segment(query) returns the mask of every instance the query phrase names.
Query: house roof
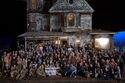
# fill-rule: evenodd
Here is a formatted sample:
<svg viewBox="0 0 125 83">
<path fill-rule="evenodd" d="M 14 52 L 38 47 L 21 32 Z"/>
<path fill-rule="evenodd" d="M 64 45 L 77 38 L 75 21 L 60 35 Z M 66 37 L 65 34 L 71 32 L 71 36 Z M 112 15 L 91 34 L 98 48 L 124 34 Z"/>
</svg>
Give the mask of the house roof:
<svg viewBox="0 0 125 83">
<path fill-rule="evenodd" d="M 75 12 L 88 13 L 93 13 L 94 11 L 90 5 L 85 1 L 87 0 L 73 0 L 73 3 L 71 4 L 67 2 L 69 0 L 57 0 L 57 2 L 50 8 L 49 12 L 51 13 L 55 13 L 68 12 Z"/>
<path fill-rule="evenodd" d="M 69 35 L 68 34 L 61 32 L 51 32 L 45 31 L 41 31 L 39 32 L 27 32 L 20 35 L 17 37 L 30 37 L 28 38 L 32 37 L 30 38 L 35 38 L 38 37 L 36 38 L 43 37 L 48 37 L 46 36 L 52 37 L 65 36 Z"/>
<path fill-rule="evenodd" d="M 116 32 L 109 31 L 100 29 L 92 29 L 92 32 L 90 32 L 91 36 L 93 34 L 116 34 Z"/>
</svg>

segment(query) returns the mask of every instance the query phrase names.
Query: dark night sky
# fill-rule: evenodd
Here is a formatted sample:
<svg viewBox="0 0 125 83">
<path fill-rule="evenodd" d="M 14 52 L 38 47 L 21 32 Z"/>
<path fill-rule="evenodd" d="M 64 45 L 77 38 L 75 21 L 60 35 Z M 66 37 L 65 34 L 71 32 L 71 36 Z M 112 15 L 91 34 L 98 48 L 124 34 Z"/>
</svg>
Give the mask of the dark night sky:
<svg viewBox="0 0 125 83">
<path fill-rule="evenodd" d="M 125 29 L 125 8 L 124 10 L 125 6 L 124 4 L 125 4 L 123 1 L 125 0 L 87 0 L 91 6 L 92 6 L 95 11 L 93 14 L 93 28 L 101 28 L 106 30 L 117 31 L 124 31 Z"/>
<path fill-rule="evenodd" d="M 98 29 L 100 28 L 105 30 L 116 31 L 125 31 L 125 11 L 124 13 L 125 9 L 124 10 L 125 6 L 123 1 L 125 0 L 85 0 L 91 5 L 95 11 L 93 14 L 93 29 L 97 28 Z M 17 35 L 24 33 L 26 30 L 26 4 L 25 0 L 7 0 L 9 1 L 4 0 L 7 2 L 2 2 L 3 6 L 1 6 L 2 10 L 1 8 L 1 18 L 0 20 L 2 21 L 1 24 L 0 37 L 2 38 L 0 44 L 4 42 L 3 40 L 4 40 L 8 41 L 9 40 L 5 38 L 7 37 L 11 37 L 14 42 L 15 40 L 13 39 L 15 39 Z"/>
</svg>

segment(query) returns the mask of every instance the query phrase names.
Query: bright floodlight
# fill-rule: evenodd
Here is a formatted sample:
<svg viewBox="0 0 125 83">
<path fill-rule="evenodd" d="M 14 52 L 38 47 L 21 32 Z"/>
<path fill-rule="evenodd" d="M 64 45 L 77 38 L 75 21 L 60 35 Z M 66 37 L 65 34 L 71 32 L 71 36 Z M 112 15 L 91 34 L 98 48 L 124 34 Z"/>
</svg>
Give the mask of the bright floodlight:
<svg viewBox="0 0 125 83">
<path fill-rule="evenodd" d="M 97 48 L 101 48 L 105 49 L 109 48 L 109 38 L 97 38 L 95 39 L 96 45 L 99 47 Z"/>
<path fill-rule="evenodd" d="M 107 38 L 99 38 L 99 43 L 101 46 L 105 46 L 109 43 L 109 39 Z"/>
</svg>

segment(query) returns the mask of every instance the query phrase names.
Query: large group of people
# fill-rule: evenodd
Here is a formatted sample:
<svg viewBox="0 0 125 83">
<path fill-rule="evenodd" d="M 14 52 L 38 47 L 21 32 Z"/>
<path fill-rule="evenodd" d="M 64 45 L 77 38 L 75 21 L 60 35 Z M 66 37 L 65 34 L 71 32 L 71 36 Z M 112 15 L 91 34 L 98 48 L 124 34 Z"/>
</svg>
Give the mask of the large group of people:
<svg viewBox="0 0 125 83">
<path fill-rule="evenodd" d="M 0 78 L 4 79 L 8 78 L 8 77 L 16 80 L 27 79 L 30 77 L 39 77 L 44 78 L 49 76 L 54 75 L 62 77 L 70 77 L 75 78 L 78 76 L 84 77 L 87 78 L 93 78 L 112 79 L 121 79 L 123 78 L 124 70 L 124 59 L 122 54 L 121 53 L 111 49 L 110 50 L 98 49 L 94 48 L 89 45 L 82 46 L 76 45 L 75 46 L 71 45 L 64 45 L 45 43 L 46 44 L 42 43 L 39 44 L 31 45 L 31 47 L 26 50 L 25 50 L 22 48 L 17 49 L 16 51 L 12 51 L 4 52 L 3 53 L 0 58 Z M 46 71 L 51 71 L 49 72 Z"/>
</svg>

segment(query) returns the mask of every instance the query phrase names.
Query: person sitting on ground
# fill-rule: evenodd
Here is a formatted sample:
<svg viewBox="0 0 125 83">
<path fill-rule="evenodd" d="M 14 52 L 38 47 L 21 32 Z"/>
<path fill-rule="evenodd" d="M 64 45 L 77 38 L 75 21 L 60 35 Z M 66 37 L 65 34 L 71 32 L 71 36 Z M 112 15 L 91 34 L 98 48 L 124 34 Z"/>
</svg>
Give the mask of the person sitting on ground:
<svg viewBox="0 0 125 83">
<path fill-rule="evenodd" d="M 57 71 L 58 72 L 56 72 L 58 76 L 61 76 L 61 68 L 58 62 L 56 65 Z"/>
<path fill-rule="evenodd" d="M 65 64 L 65 66 L 64 70 L 65 76 L 69 76 L 71 74 L 70 69 L 70 65 L 69 64 Z"/>
<path fill-rule="evenodd" d="M 77 69 L 75 65 L 71 64 L 70 71 L 71 72 L 70 77 L 76 77 L 76 75 Z"/>
<path fill-rule="evenodd" d="M 17 66 L 15 65 L 14 64 L 11 68 L 10 77 L 13 79 L 15 79 L 16 76 L 18 71 L 17 70 Z"/>
<path fill-rule="evenodd" d="M 45 69 L 46 65 L 45 60 L 39 67 L 36 72 L 38 76 L 42 76 L 45 77 L 46 76 L 45 71 Z"/>
</svg>

